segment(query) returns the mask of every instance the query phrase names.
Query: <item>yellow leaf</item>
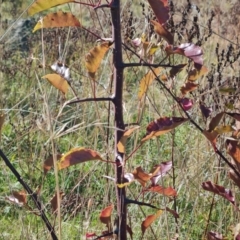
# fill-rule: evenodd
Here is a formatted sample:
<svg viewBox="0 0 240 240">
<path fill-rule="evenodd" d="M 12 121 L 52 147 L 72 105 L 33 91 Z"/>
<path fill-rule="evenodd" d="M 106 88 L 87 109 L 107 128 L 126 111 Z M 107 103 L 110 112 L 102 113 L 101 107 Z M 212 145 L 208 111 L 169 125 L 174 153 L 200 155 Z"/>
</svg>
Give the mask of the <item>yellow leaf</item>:
<svg viewBox="0 0 240 240">
<path fill-rule="evenodd" d="M 100 65 L 103 58 L 106 53 L 109 49 L 111 45 L 111 43 L 109 42 L 105 42 L 93 48 L 90 51 L 85 57 L 85 65 L 88 71 L 89 76 L 94 80 L 95 78 L 95 74 Z"/>
<path fill-rule="evenodd" d="M 219 92 L 224 93 L 235 93 L 237 89 L 232 87 L 228 87 L 230 88 L 221 88 L 220 87 Z"/>
<path fill-rule="evenodd" d="M 95 160 L 102 160 L 101 156 L 95 151 L 90 149 L 87 149 L 79 147 L 71 150 L 69 152 L 62 156 L 62 157 L 58 165 L 59 170 L 69 167 L 76 164 L 81 163 L 88 161 Z"/>
<path fill-rule="evenodd" d="M 45 28 L 65 27 L 70 26 L 81 27 L 81 25 L 77 18 L 72 14 L 68 12 L 69 13 L 65 13 L 61 11 L 53 13 L 51 13 L 47 15 L 42 19 L 38 21 L 33 30 L 33 32 L 34 32 L 40 29 Z"/>
<path fill-rule="evenodd" d="M 145 94 L 148 89 L 148 88 L 154 79 L 156 78 L 152 71 L 151 70 L 141 79 L 140 83 L 140 87 L 138 95 L 138 99 L 141 100 L 142 96 Z M 155 69 L 154 68 L 154 72 L 156 75 L 160 75 L 159 74 L 162 69 L 163 68 L 159 67 Z"/>
<path fill-rule="evenodd" d="M 213 130 L 215 131 L 219 134 L 228 133 L 234 131 L 234 130 L 231 125 L 226 125 L 224 126 L 218 126 Z"/>
<path fill-rule="evenodd" d="M 134 127 L 125 131 L 123 135 L 117 145 L 118 149 L 119 152 L 124 153 L 125 153 L 125 147 L 127 139 L 128 139 L 133 132 L 135 130 L 139 128 L 139 126 L 135 127 Z"/>
<path fill-rule="evenodd" d="M 75 0 L 37 0 L 29 7 L 28 11 L 28 14 L 31 16 L 39 12 L 49 9 L 53 7 L 67 3 L 75 2 Z"/>
<path fill-rule="evenodd" d="M 44 76 L 41 78 L 46 78 L 51 84 L 63 93 L 66 94 L 67 90 L 68 92 L 69 85 L 67 81 L 62 77 L 58 74 L 48 74 Z"/>
</svg>

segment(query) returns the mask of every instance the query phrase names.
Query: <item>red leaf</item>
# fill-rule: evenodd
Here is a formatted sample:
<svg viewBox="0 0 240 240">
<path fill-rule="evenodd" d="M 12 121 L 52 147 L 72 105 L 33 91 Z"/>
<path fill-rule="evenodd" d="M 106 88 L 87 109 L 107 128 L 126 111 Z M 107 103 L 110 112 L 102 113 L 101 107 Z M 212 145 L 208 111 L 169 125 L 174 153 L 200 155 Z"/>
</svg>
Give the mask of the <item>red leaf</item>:
<svg viewBox="0 0 240 240">
<path fill-rule="evenodd" d="M 229 201 L 233 204 L 235 204 L 235 200 L 232 194 L 231 190 L 227 189 L 226 189 L 222 186 L 220 186 L 211 182 L 212 181 L 202 182 L 202 187 L 204 190 L 212 192 L 221 196 Z"/>
<path fill-rule="evenodd" d="M 86 233 L 86 239 L 90 239 L 89 238 L 91 239 L 96 236 L 98 236 L 94 233 Z"/>
<path fill-rule="evenodd" d="M 172 130 L 183 123 L 189 120 L 181 117 L 162 117 L 164 118 L 160 118 L 150 123 L 147 127 L 147 134 L 142 140 L 142 142 L 157 136 L 159 136 L 168 132 Z"/>
<path fill-rule="evenodd" d="M 155 171 L 158 167 L 159 169 L 156 174 L 155 176 L 151 177 L 152 186 L 156 185 L 159 179 L 163 177 L 172 167 L 172 161 L 167 161 L 169 162 L 162 162 L 161 164 L 157 165 L 155 165 L 152 171 L 152 172 L 156 172 Z"/>
<path fill-rule="evenodd" d="M 211 231 L 207 233 L 207 240 L 223 240 L 223 238 L 222 234 L 217 233 L 212 231 Z"/>
<path fill-rule="evenodd" d="M 184 43 L 177 47 L 173 47 L 172 45 L 167 46 L 165 49 L 168 55 L 173 54 L 179 54 L 184 56 L 190 59 L 194 62 L 194 65 L 197 70 L 200 70 L 203 64 L 203 52 L 201 48 L 201 47 L 194 45 L 196 44 L 190 43 Z"/>
<path fill-rule="evenodd" d="M 142 231 L 142 235 L 144 235 L 145 232 L 148 227 L 161 215 L 163 211 L 162 210 L 158 210 L 160 211 L 157 211 L 157 213 L 152 215 L 147 216 L 145 220 L 142 222 L 141 227 Z"/>
<path fill-rule="evenodd" d="M 158 185 L 154 185 L 156 186 L 152 186 L 147 189 L 146 190 L 146 191 L 155 192 L 161 194 L 162 194 L 169 197 L 173 197 L 177 196 L 177 194 L 176 190 L 170 187 L 165 188 Z"/>
<path fill-rule="evenodd" d="M 169 11 L 168 0 L 148 0 L 148 1 L 150 5 L 153 10 L 154 13 L 157 18 L 159 23 L 162 24 L 164 24 L 169 18 Z"/>
<path fill-rule="evenodd" d="M 191 109 L 193 105 L 193 101 L 191 99 L 187 98 L 181 98 L 183 99 L 178 99 L 178 100 L 181 104 L 184 110 L 187 111 Z"/>
<path fill-rule="evenodd" d="M 55 193 L 55 194 L 51 200 L 50 203 L 51 201 L 51 206 L 54 214 L 58 213 L 57 212 L 58 206 L 57 198 L 58 200 L 57 195 L 57 193 Z M 62 193 L 61 191 L 59 195 L 60 199 L 60 204 L 62 199 L 62 198 L 64 195 L 63 191 Z"/>
</svg>

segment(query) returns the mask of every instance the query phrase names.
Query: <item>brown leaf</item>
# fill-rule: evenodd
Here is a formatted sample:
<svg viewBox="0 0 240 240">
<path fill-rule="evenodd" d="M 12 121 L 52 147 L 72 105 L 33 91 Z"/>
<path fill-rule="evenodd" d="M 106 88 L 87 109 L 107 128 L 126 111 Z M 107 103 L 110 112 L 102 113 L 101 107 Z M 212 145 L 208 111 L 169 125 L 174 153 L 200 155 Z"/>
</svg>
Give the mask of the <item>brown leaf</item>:
<svg viewBox="0 0 240 240">
<path fill-rule="evenodd" d="M 221 196 L 229 201 L 233 204 L 235 204 L 235 200 L 231 191 L 232 190 L 226 189 L 222 186 L 215 184 L 210 181 L 207 181 L 202 183 L 202 187 L 204 190 L 212 192 Z"/>
<path fill-rule="evenodd" d="M 208 140 L 209 140 L 212 145 L 214 149 L 215 152 L 216 148 L 217 138 L 219 134 L 218 133 L 214 131 L 210 132 L 206 130 L 203 130 L 203 133 Z"/>
<path fill-rule="evenodd" d="M 179 218 L 179 214 L 174 210 L 170 209 L 171 208 L 166 207 L 166 211 L 170 212 L 175 218 Z"/>
<path fill-rule="evenodd" d="M 150 5 L 153 10 L 154 13 L 157 18 L 159 23 L 162 24 L 166 23 L 167 20 L 168 22 L 169 16 L 169 9 L 168 0 L 148 0 L 148 1 Z"/>
<path fill-rule="evenodd" d="M 239 188 L 240 188 L 240 179 L 232 169 L 231 169 L 228 174 L 230 179 L 232 179 Z"/>
<path fill-rule="evenodd" d="M 133 240 L 133 232 L 130 226 L 129 225 L 125 226 L 127 227 L 127 231 L 129 234 L 131 239 Z"/>
<path fill-rule="evenodd" d="M 171 78 L 174 78 L 178 73 L 182 71 L 187 64 L 181 64 L 177 65 L 171 68 L 171 70 L 169 72 Z"/>
<path fill-rule="evenodd" d="M 186 82 L 186 84 L 180 88 L 181 91 L 183 95 L 188 94 L 186 93 L 191 92 L 195 90 L 199 85 L 200 84 L 196 84 L 192 82 Z"/>
<path fill-rule="evenodd" d="M 57 193 L 55 193 L 55 194 L 51 200 L 50 201 L 53 213 L 56 214 L 57 214 L 58 206 L 58 201 L 57 203 L 58 196 L 57 198 Z M 60 197 L 59 195 L 60 199 L 60 203 L 59 206 L 61 204 L 62 196 L 63 198 L 64 194 L 62 191 L 59 193 Z"/>
<path fill-rule="evenodd" d="M 240 114 L 238 113 L 233 113 L 225 112 L 225 113 L 233 118 L 238 121 L 240 121 Z"/>
<path fill-rule="evenodd" d="M 137 167 L 132 173 L 135 179 L 144 187 L 145 187 L 147 180 L 148 182 L 151 178 L 152 177 L 156 175 L 159 170 L 160 167 L 157 167 L 154 171 L 153 173 L 148 173 L 150 174 L 145 173 L 141 167 Z"/>
<path fill-rule="evenodd" d="M 1 130 L 4 123 L 5 118 L 5 114 L 1 113 L 0 114 L 0 132 L 1 134 Z"/>
<path fill-rule="evenodd" d="M 35 26 L 33 30 L 33 32 L 43 28 L 55 28 L 72 26 L 73 27 L 81 27 L 81 25 L 79 21 L 73 14 L 69 12 L 65 13 L 66 12 L 58 11 L 60 12 L 50 13 L 44 17 L 40 20 L 38 22 Z"/>
<path fill-rule="evenodd" d="M 33 4 L 28 8 L 28 14 L 31 16 L 37 13 L 51 8 L 56 6 L 61 5 L 66 3 L 75 2 L 75 0 L 56 0 L 52 1 L 40 0 L 35 0 Z"/>
<path fill-rule="evenodd" d="M 188 76 L 188 81 L 195 81 L 202 76 L 208 72 L 208 70 L 205 66 L 201 66 L 201 68 L 199 69 L 194 68 L 193 70 L 189 71 Z"/>
<path fill-rule="evenodd" d="M 147 134 L 141 141 L 143 142 L 154 137 L 159 136 L 168 132 L 169 132 L 183 123 L 189 120 L 181 117 L 162 117 L 164 118 L 160 118 L 150 123 L 147 127 Z"/>
<path fill-rule="evenodd" d="M 102 210 L 99 219 L 100 217 L 100 221 L 108 226 L 111 224 L 111 215 L 114 205 L 111 205 Z"/>
<path fill-rule="evenodd" d="M 69 167 L 76 164 L 81 163 L 88 161 L 95 160 L 102 160 L 101 156 L 95 151 L 90 149 L 86 149 L 81 147 L 77 148 L 75 148 L 71 150 L 67 153 L 63 155 L 58 165 L 59 170 Z"/>
<path fill-rule="evenodd" d="M 155 74 L 158 76 L 162 69 L 163 68 L 159 67 L 155 69 L 153 69 L 154 73 L 150 70 L 141 80 L 140 82 L 140 86 L 138 94 L 138 99 L 141 100 L 144 94 L 147 92 L 148 88 L 156 77 Z"/>
<path fill-rule="evenodd" d="M 60 75 L 58 74 L 48 74 L 44 76 L 41 78 L 46 78 L 53 86 L 59 90 L 64 94 L 66 94 L 68 90 L 69 86 L 68 82 Z"/>
<path fill-rule="evenodd" d="M 53 157 L 52 155 L 50 156 L 45 160 L 43 166 L 45 176 L 50 169 L 51 169 L 54 164 L 53 163 Z M 63 154 L 57 154 L 56 159 L 59 160 L 61 159 L 62 155 Z"/>
<path fill-rule="evenodd" d="M 151 23 L 154 27 L 154 31 L 167 41 L 169 44 L 173 44 L 174 38 L 173 40 L 173 35 L 165 28 L 158 22 L 153 20 L 150 20 Z"/>
<path fill-rule="evenodd" d="M 22 206 L 27 204 L 27 195 L 25 191 L 24 190 L 17 192 L 18 191 L 13 191 L 11 196 L 5 198 L 9 201 L 15 204 L 16 204 L 21 207 Z"/>
<path fill-rule="evenodd" d="M 121 153 L 125 153 L 125 147 L 127 140 L 135 130 L 139 128 L 139 126 L 131 128 L 127 130 L 126 130 L 120 140 L 117 145 L 118 151 Z"/>
<path fill-rule="evenodd" d="M 153 192 L 157 193 L 162 194 L 168 197 L 173 197 L 177 196 L 177 194 L 176 190 L 170 187 L 165 188 L 158 185 L 153 185 L 155 186 L 150 186 L 150 187 L 146 189 L 146 191 Z"/>
<path fill-rule="evenodd" d="M 217 127 L 221 120 L 224 114 L 224 112 L 220 112 L 222 113 L 218 113 L 215 117 L 212 118 L 209 124 L 209 130 L 207 131 L 211 132 L 212 131 Z"/>
<path fill-rule="evenodd" d="M 99 45 L 93 48 L 89 51 L 85 57 L 85 65 L 88 71 L 89 76 L 93 79 L 91 80 L 95 80 L 95 74 L 100 65 L 103 58 L 106 53 L 109 49 L 111 45 L 112 44 L 108 42 L 104 42 Z"/>
<path fill-rule="evenodd" d="M 142 222 L 141 227 L 142 231 L 142 235 L 144 235 L 145 232 L 148 227 L 161 215 L 162 215 L 163 211 L 161 210 L 160 210 L 155 213 L 155 214 L 147 216 L 145 220 Z"/>
<path fill-rule="evenodd" d="M 227 139 L 229 140 L 226 140 L 226 144 L 227 152 L 234 160 L 235 162 L 240 163 L 240 146 L 239 146 L 237 141 L 231 140 Z"/>
</svg>

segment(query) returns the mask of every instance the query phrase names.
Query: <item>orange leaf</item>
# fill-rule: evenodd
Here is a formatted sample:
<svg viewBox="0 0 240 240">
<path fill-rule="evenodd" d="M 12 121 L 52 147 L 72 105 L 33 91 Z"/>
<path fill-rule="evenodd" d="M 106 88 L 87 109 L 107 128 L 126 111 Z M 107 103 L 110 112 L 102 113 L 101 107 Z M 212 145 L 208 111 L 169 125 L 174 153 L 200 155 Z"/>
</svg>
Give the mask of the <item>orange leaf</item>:
<svg viewBox="0 0 240 240">
<path fill-rule="evenodd" d="M 227 153 L 231 156 L 234 160 L 235 161 L 239 163 L 240 163 L 240 146 L 239 146 L 237 141 L 231 140 L 228 139 L 226 142 Z"/>
<path fill-rule="evenodd" d="M 169 11 L 168 0 L 148 0 L 149 3 L 160 24 L 164 24 L 169 18 Z"/>
<path fill-rule="evenodd" d="M 100 221 L 105 224 L 109 226 L 109 225 L 111 222 L 111 215 L 114 205 L 111 205 L 107 207 L 101 211 L 100 217 Z"/>
<path fill-rule="evenodd" d="M 61 76 L 58 74 L 48 74 L 44 76 L 41 78 L 46 78 L 53 86 L 59 90 L 64 94 L 66 94 L 68 90 L 69 86 L 68 82 Z"/>
<path fill-rule="evenodd" d="M 188 119 L 183 118 L 179 117 L 171 117 L 173 118 L 167 117 L 162 117 L 164 118 L 160 118 L 150 123 L 147 128 L 147 134 L 141 141 L 143 142 L 154 137 L 159 136 L 171 131 L 172 130 L 188 120 Z"/>
<path fill-rule="evenodd" d="M 134 131 L 140 127 L 138 126 L 136 127 L 131 128 L 127 130 L 126 130 L 120 140 L 117 145 L 118 151 L 121 153 L 125 153 L 125 147 L 127 140 Z"/>
<path fill-rule="evenodd" d="M 189 71 L 188 76 L 188 81 L 194 81 L 196 80 L 208 72 L 208 71 L 207 67 L 203 66 L 199 69 L 194 68 L 193 70 Z"/>
<path fill-rule="evenodd" d="M 148 88 L 153 81 L 156 77 L 155 75 L 159 75 L 159 74 L 162 69 L 163 68 L 159 67 L 153 70 L 154 72 L 154 74 L 151 70 L 141 79 L 140 83 L 140 87 L 138 95 L 138 99 L 141 100 L 142 96 L 145 94 L 148 89 Z"/>
<path fill-rule="evenodd" d="M 85 56 L 85 65 L 88 71 L 89 76 L 94 80 L 95 78 L 95 74 L 100 65 L 103 58 L 106 53 L 109 49 L 111 45 L 111 43 L 109 42 L 103 42 L 103 43 L 91 49 L 89 53 Z"/>
<path fill-rule="evenodd" d="M 43 166 L 45 176 L 50 169 L 51 169 L 54 164 L 53 163 L 53 157 L 52 155 L 50 156 L 45 160 Z M 60 160 L 62 156 L 61 154 L 57 154 L 56 159 L 59 160 Z"/>
<path fill-rule="evenodd" d="M 184 87 L 183 85 L 180 90 L 181 90 L 182 94 L 184 95 L 189 92 L 194 91 L 199 85 L 200 84 L 196 84 L 191 82 L 187 82 Z"/>
<path fill-rule="evenodd" d="M 173 44 L 173 35 L 158 22 L 153 20 L 150 20 L 151 23 L 154 27 L 154 31 L 167 41 L 169 44 Z"/>
<path fill-rule="evenodd" d="M 11 196 L 5 198 L 9 201 L 20 206 L 22 206 L 26 204 L 27 204 L 27 196 L 25 191 L 24 190 L 22 191 L 18 191 L 20 192 L 14 191 L 13 191 Z"/>
<path fill-rule="evenodd" d="M 147 216 L 145 220 L 142 222 L 141 227 L 142 231 L 142 235 L 144 235 L 145 232 L 148 227 L 164 212 L 161 210 L 160 210 L 155 213 L 155 214 Z"/>
<path fill-rule="evenodd" d="M 67 13 L 60 11 L 59 12 L 51 13 L 47 15 L 42 19 L 38 21 L 33 30 L 33 32 L 43 28 L 55 28 L 72 26 L 73 27 L 81 27 L 81 25 L 78 19 L 72 14 L 68 12 Z"/>
<path fill-rule="evenodd" d="M 173 197 L 177 196 L 177 194 L 176 190 L 170 187 L 165 188 L 158 185 L 154 185 L 156 186 L 152 186 L 147 189 L 146 190 L 146 191 L 155 192 L 161 194 L 162 194 L 169 197 Z"/>
<path fill-rule="evenodd" d="M 145 186 L 147 181 L 149 181 L 152 177 L 156 175 L 160 168 L 161 167 L 156 167 L 158 168 L 154 169 L 154 172 L 152 173 L 148 173 L 150 174 L 145 173 L 141 167 L 137 167 L 132 173 L 133 174 L 135 179 L 144 187 Z"/>
<path fill-rule="evenodd" d="M 59 170 L 63 169 L 76 164 L 81 163 L 88 161 L 95 160 L 102 160 L 101 156 L 96 152 L 94 150 L 82 148 L 80 147 L 70 150 L 69 152 L 62 156 L 62 157 L 58 165 Z"/>
<path fill-rule="evenodd" d="M 37 13 L 51 8 L 56 6 L 61 5 L 66 3 L 75 2 L 75 0 L 47 0 L 49 1 L 43 0 L 35 0 L 33 4 L 30 6 L 28 10 L 28 14 L 31 16 Z"/>
</svg>

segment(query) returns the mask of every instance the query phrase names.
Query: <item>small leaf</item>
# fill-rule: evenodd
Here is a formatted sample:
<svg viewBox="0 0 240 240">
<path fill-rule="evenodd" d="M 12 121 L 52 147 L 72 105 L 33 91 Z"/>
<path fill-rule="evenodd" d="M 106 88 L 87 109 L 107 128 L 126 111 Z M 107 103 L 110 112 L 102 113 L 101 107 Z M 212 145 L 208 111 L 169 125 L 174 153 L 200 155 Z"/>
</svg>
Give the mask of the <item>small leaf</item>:
<svg viewBox="0 0 240 240">
<path fill-rule="evenodd" d="M 56 0 L 52 1 L 40 0 L 35 0 L 33 4 L 30 6 L 28 10 L 28 14 L 31 16 L 37 13 L 42 11 L 47 10 L 53 7 L 67 3 L 75 2 L 75 0 Z"/>
<path fill-rule="evenodd" d="M 238 121 L 240 121 L 240 114 L 238 113 L 233 113 L 225 112 L 225 113 L 233 118 Z"/>
<path fill-rule="evenodd" d="M 223 238 L 222 234 L 217 233 L 212 231 L 211 231 L 207 233 L 207 240 L 224 240 L 224 238 Z"/>
<path fill-rule="evenodd" d="M 171 78 L 174 78 L 178 73 L 182 71 L 187 64 L 181 64 L 177 65 L 171 68 L 171 70 L 169 72 Z"/>
<path fill-rule="evenodd" d="M 162 68 L 158 67 L 160 68 L 153 69 L 154 73 L 150 70 L 141 80 L 140 83 L 140 87 L 138 95 L 138 99 L 141 100 L 142 96 L 145 94 L 148 89 L 148 88 L 152 82 L 156 77 L 155 74 L 157 75 L 161 72 Z"/>
<path fill-rule="evenodd" d="M 59 12 L 51 13 L 50 13 L 44 17 L 40 20 L 38 22 L 35 26 L 33 30 L 33 32 L 43 28 L 52 28 L 69 27 L 69 26 L 76 27 L 81 27 L 81 25 L 78 19 L 71 13 L 67 12 L 67 13 L 60 11 Z"/>
<path fill-rule="evenodd" d="M 154 175 L 156 176 L 151 177 L 152 186 L 156 185 L 160 178 L 161 178 L 166 175 L 166 174 L 170 169 L 171 171 L 172 165 L 172 161 L 167 161 L 169 162 L 163 162 L 160 164 L 159 165 L 155 165 L 151 172 L 155 172 L 157 173 Z M 160 169 L 157 172 L 156 172 L 156 169 Z"/>
<path fill-rule="evenodd" d="M 194 68 L 193 70 L 189 71 L 188 76 L 188 81 L 195 81 L 202 76 L 208 72 L 208 69 L 204 66 L 203 66 L 199 69 Z"/>
<path fill-rule="evenodd" d="M 173 197 L 177 196 L 177 194 L 176 190 L 171 187 L 169 187 L 165 188 L 158 185 L 153 185 L 155 186 L 150 186 L 150 187 L 146 189 L 146 191 L 153 192 L 157 193 L 162 194 L 168 197 Z"/>
<path fill-rule="evenodd" d="M 108 226 L 111 224 L 111 215 L 114 205 L 111 205 L 102 210 L 99 219 L 100 217 L 100 221 Z"/>
<path fill-rule="evenodd" d="M 207 131 L 211 132 L 212 131 L 217 127 L 221 120 L 224 114 L 224 112 L 220 112 L 222 113 L 218 113 L 215 117 L 212 118 L 209 124 L 209 130 Z"/>
<path fill-rule="evenodd" d="M 171 117 L 173 118 L 167 117 L 162 117 L 164 118 L 160 118 L 150 123 L 147 127 L 147 134 L 141 141 L 143 142 L 154 137 L 159 136 L 168 132 L 169 132 L 183 123 L 189 120 L 184 118 L 178 117 Z"/>
<path fill-rule="evenodd" d="M 228 173 L 230 180 L 231 178 L 240 189 L 240 179 L 235 172 L 231 169 L 229 172 L 229 175 Z"/>
<path fill-rule="evenodd" d="M 82 148 L 83 147 L 81 147 L 70 150 L 69 152 L 62 156 L 62 157 L 58 165 L 59 170 L 69 167 L 76 164 L 81 163 L 88 161 L 95 160 L 102 160 L 101 156 L 96 152 L 94 150 Z"/>
<path fill-rule="evenodd" d="M 184 110 L 187 111 L 191 109 L 193 105 L 193 100 L 188 98 L 181 98 L 177 100 L 181 103 L 181 104 Z"/>
<path fill-rule="evenodd" d="M 229 140 L 226 140 L 226 144 L 227 152 L 234 160 L 235 162 L 240 163 L 240 146 L 239 146 L 237 141 L 231 140 L 227 139 Z"/>
<path fill-rule="evenodd" d="M 204 190 L 212 192 L 221 196 L 229 201 L 233 204 L 235 204 L 235 201 L 232 193 L 231 190 L 227 189 L 226 189 L 222 186 L 220 186 L 211 182 L 212 181 L 202 182 L 202 187 Z"/>
<path fill-rule="evenodd" d="M 164 27 L 158 22 L 153 20 L 150 20 L 151 23 L 154 27 L 154 31 L 162 37 L 162 38 L 168 42 L 168 44 L 173 44 L 173 35 Z"/>
<path fill-rule="evenodd" d="M 133 240 L 133 232 L 130 226 L 129 225 L 125 226 L 127 227 L 127 232 L 129 233 L 131 240 Z"/>
<path fill-rule="evenodd" d="M 161 210 L 160 210 L 155 213 L 155 214 L 147 216 L 145 220 L 142 222 L 141 226 L 142 232 L 142 234 L 143 236 L 146 230 L 158 217 L 162 215 L 163 211 Z"/>
<path fill-rule="evenodd" d="M 89 76 L 94 80 L 95 80 L 95 74 L 100 65 L 103 58 L 106 53 L 109 49 L 111 45 L 111 43 L 107 42 L 103 42 L 103 43 L 93 48 L 89 51 L 85 57 L 85 65 L 88 71 Z"/>
<path fill-rule="evenodd" d="M 57 197 L 57 193 L 55 193 L 55 194 L 50 201 L 53 213 L 56 214 L 57 214 L 58 206 Z M 64 193 L 62 192 L 59 193 L 60 197 L 60 204 L 62 199 L 62 198 L 64 195 Z"/>
<path fill-rule="evenodd" d="M 58 74 L 48 74 L 44 76 L 41 78 L 46 78 L 53 86 L 59 90 L 64 94 L 66 94 L 68 90 L 69 86 L 68 82 L 61 76 Z"/>
<path fill-rule="evenodd" d="M 22 206 L 27 204 L 27 195 L 25 191 L 21 191 L 17 192 L 18 191 L 13 191 L 11 196 L 5 198 L 9 201 L 13 203 L 18 205 L 19 207 L 23 207 Z"/>
<path fill-rule="evenodd" d="M 125 147 L 127 140 L 135 130 L 139 128 L 139 126 L 131 128 L 127 130 L 126 130 L 120 140 L 117 145 L 118 151 L 121 153 L 125 153 Z"/>
<path fill-rule="evenodd" d="M 98 236 L 94 233 L 86 233 L 86 240 L 88 239 L 90 240 L 94 239 L 92 238 Z"/>
<path fill-rule="evenodd" d="M 232 87 L 227 87 L 229 88 L 219 88 L 219 92 L 222 93 L 228 94 L 229 93 L 235 93 L 237 89 Z"/>
<path fill-rule="evenodd" d="M 4 123 L 5 118 L 5 114 L 1 113 L 0 114 L 0 132 L 1 134 L 1 130 Z"/>
<path fill-rule="evenodd" d="M 180 88 L 181 91 L 183 95 L 185 95 L 189 92 L 191 92 L 195 90 L 199 85 L 200 84 L 196 84 L 192 82 L 187 82 L 185 85 Z"/>
<path fill-rule="evenodd" d="M 160 24 L 162 24 L 166 23 L 167 20 L 168 22 L 169 16 L 169 9 L 168 0 L 148 0 L 149 3 L 152 9 Z"/>
<path fill-rule="evenodd" d="M 173 54 L 179 54 L 184 56 L 190 59 L 194 62 L 194 65 L 197 70 L 201 69 L 203 64 L 203 53 L 202 48 L 192 43 L 184 43 L 177 47 L 173 47 L 172 45 L 168 45 L 165 49 L 165 50 L 168 55 Z"/>
<path fill-rule="evenodd" d="M 206 118 L 207 118 L 211 115 L 212 111 L 212 109 L 208 107 L 204 106 L 206 105 L 200 104 L 200 109 L 202 113 L 202 115 Z"/>
<path fill-rule="evenodd" d="M 152 177 L 156 175 L 159 170 L 160 167 L 157 167 L 154 171 L 153 173 L 148 173 L 150 174 L 145 173 L 141 167 L 137 167 L 132 173 L 135 179 L 144 187 L 145 187 L 147 180 L 148 182 L 151 178 Z"/>
<path fill-rule="evenodd" d="M 215 131 L 219 134 L 229 133 L 230 132 L 234 131 L 233 127 L 230 125 L 227 125 L 223 126 L 218 126 L 213 130 Z"/>
<path fill-rule="evenodd" d="M 170 212 L 175 218 L 179 218 L 179 214 L 174 210 L 170 209 L 171 208 L 166 207 L 166 211 Z"/>
<path fill-rule="evenodd" d="M 219 134 L 215 131 L 210 132 L 206 130 L 203 130 L 203 133 L 208 140 L 209 140 L 212 145 L 214 149 L 215 152 L 216 148 L 217 138 Z"/>
<path fill-rule="evenodd" d="M 54 164 L 53 163 L 53 157 L 52 155 L 50 156 L 45 160 L 43 166 L 45 176 L 50 169 L 51 169 Z M 56 159 L 59 160 L 61 159 L 62 155 L 63 154 L 57 154 Z"/>
</svg>

